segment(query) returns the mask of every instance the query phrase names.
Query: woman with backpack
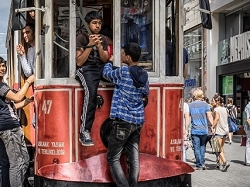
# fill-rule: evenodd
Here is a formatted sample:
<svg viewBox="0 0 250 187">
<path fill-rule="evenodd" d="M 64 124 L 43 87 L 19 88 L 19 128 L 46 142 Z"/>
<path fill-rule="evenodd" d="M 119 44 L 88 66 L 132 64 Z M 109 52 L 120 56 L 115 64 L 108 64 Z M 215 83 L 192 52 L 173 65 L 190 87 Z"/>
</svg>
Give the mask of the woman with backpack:
<svg viewBox="0 0 250 187">
<path fill-rule="evenodd" d="M 233 106 L 233 98 L 229 97 L 231 98 L 228 98 L 226 107 L 228 111 L 229 117 L 231 117 L 231 119 L 235 122 L 236 122 L 237 114 L 237 108 L 234 104 Z M 231 146 L 233 135 L 233 131 L 229 126 L 229 133 L 228 135 L 229 139 L 229 143 Z"/>
</svg>

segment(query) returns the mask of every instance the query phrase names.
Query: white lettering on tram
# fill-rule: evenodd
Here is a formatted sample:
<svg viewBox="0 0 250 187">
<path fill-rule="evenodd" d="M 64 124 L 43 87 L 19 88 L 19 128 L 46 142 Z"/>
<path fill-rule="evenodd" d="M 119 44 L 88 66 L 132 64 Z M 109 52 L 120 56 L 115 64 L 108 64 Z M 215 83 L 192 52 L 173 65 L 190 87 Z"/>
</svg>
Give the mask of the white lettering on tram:
<svg viewBox="0 0 250 187">
<path fill-rule="evenodd" d="M 171 139 L 170 142 L 170 144 L 181 144 L 182 143 L 182 139 Z"/>
<path fill-rule="evenodd" d="M 65 142 L 50 142 L 38 141 L 38 148 L 37 150 L 38 154 L 45 155 L 65 155 L 65 150 L 63 149 L 65 146 Z M 60 148 L 58 149 L 52 149 L 54 148 Z"/>
<path fill-rule="evenodd" d="M 63 149 L 41 149 L 37 152 L 40 154 L 47 155 L 64 155 L 65 154 L 65 150 Z"/>
<path fill-rule="evenodd" d="M 42 112 L 43 110 L 45 114 L 49 114 L 51 109 L 52 104 L 52 100 L 44 100 L 42 108 Z"/>
<path fill-rule="evenodd" d="M 182 151 L 182 139 L 171 139 L 170 141 L 170 145 L 172 145 L 170 148 L 170 152 L 175 152 Z"/>
<path fill-rule="evenodd" d="M 38 147 L 49 147 L 49 142 L 38 141 Z"/>
<path fill-rule="evenodd" d="M 52 147 L 64 147 L 64 142 L 51 142 Z"/>
</svg>

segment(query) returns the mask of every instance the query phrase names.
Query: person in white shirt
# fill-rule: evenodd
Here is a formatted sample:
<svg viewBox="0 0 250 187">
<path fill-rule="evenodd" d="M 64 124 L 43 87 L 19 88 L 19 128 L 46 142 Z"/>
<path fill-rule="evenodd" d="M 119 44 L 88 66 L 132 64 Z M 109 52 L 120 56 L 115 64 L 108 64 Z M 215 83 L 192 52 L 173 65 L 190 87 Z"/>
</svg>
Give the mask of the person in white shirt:
<svg viewBox="0 0 250 187">
<path fill-rule="evenodd" d="M 184 141 L 183 146 L 183 161 L 186 162 L 186 151 L 189 145 L 188 144 L 188 134 L 190 133 L 186 133 L 190 131 L 189 130 L 185 128 L 188 128 L 189 126 L 190 120 L 189 107 L 187 103 L 185 102 L 184 101 L 183 110 L 183 115 L 184 119 L 183 120 L 183 137 Z"/>
<path fill-rule="evenodd" d="M 22 44 L 18 44 L 16 47 L 17 52 L 20 58 L 21 65 L 25 76 L 27 77 L 31 76 L 34 72 L 35 60 L 35 28 L 33 23 L 28 23 L 22 30 L 23 35 L 25 42 L 29 44 L 31 46 L 28 48 L 27 55 L 24 47 Z"/>
<path fill-rule="evenodd" d="M 246 144 L 245 155 L 245 164 L 246 166 L 250 166 L 250 95 L 248 99 L 249 100 L 247 105 L 246 106 L 244 110 L 246 117 L 245 121 L 244 122 L 244 129 L 247 136 Z"/>
</svg>

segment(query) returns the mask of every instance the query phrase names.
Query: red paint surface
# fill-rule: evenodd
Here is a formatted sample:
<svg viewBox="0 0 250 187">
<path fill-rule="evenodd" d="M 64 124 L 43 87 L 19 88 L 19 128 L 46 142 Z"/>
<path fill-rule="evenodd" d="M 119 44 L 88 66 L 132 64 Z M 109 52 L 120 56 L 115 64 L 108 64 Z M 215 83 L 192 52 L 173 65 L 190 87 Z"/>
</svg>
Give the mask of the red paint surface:
<svg viewBox="0 0 250 187">
<path fill-rule="evenodd" d="M 101 182 L 99 183 L 113 182 L 109 168 L 109 167 L 106 161 L 106 154 L 102 153 L 87 159 L 82 160 L 78 162 L 73 163 L 61 164 L 54 164 L 45 166 L 40 169 L 39 170 L 38 174 L 47 178 L 57 180 L 61 180 L 81 182 Z M 169 177 L 173 176 L 177 176 L 182 174 L 186 174 L 194 171 L 192 167 L 188 164 L 180 161 L 170 160 L 157 157 L 152 155 L 144 154 L 140 154 L 140 166 L 139 181 L 144 181 Z M 125 171 L 127 170 L 125 164 L 121 165 Z M 125 163 L 124 157 L 122 157 L 122 161 Z"/>
<path fill-rule="evenodd" d="M 92 127 L 91 136 L 96 146 L 87 147 L 83 147 L 79 141 L 80 118 L 82 110 L 83 96 L 84 93 L 80 87 L 68 86 L 41 86 L 36 88 L 37 91 L 35 95 L 38 125 L 36 145 L 38 145 L 38 141 L 43 142 L 64 142 L 65 155 L 48 155 L 39 153 L 38 149 L 43 147 L 36 146 L 36 155 L 35 159 L 36 167 L 35 173 L 41 176 L 51 178 L 64 180 L 89 181 L 111 181 L 109 170 L 107 166 L 105 153 L 107 151 L 100 138 L 100 128 L 102 124 L 109 116 L 111 100 L 113 91 L 111 86 L 104 87 L 100 87 L 98 92 L 104 99 L 104 103 L 102 107 L 96 110 L 96 117 Z M 149 180 L 177 175 L 193 171 L 186 164 L 180 161 L 174 161 L 182 159 L 182 150 L 171 150 L 170 147 L 182 147 L 181 144 L 171 144 L 171 140 L 182 139 L 182 112 L 180 106 L 180 102 L 183 96 L 183 85 L 179 84 L 151 84 L 147 107 L 145 109 L 145 116 L 146 120 L 141 131 L 140 152 L 145 154 L 141 154 L 141 165 L 140 180 Z M 52 105 L 49 114 L 45 114 L 44 101 L 48 100 L 52 100 Z M 126 160 L 123 158 L 123 165 L 126 166 Z M 53 149 L 50 145 L 47 149 Z M 52 164 L 57 161 L 60 164 Z"/>
</svg>

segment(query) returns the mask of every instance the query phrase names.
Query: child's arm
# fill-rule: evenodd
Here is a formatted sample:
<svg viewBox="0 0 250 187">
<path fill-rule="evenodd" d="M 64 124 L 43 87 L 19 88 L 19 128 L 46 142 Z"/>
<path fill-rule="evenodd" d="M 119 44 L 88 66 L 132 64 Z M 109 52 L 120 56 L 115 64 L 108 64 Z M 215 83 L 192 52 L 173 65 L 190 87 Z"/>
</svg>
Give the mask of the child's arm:
<svg viewBox="0 0 250 187">
<path fill-rule="evenodd" d="M 34 101 L 34 96 L 30 96 L 32 97 L 27 98 L 22 101 L 18 103 L 16 103 L 14 104 L 16 109 L 19 109 L 24 107 L 30 103 Z"/>
<path fill-rule="evenodd" d="M 114 70 L 113 71 L 111 62 L 109 62 L 105 64 L 103 72 L 103 77 L 107 79 L 111 82 L 115 84 L 118 84 L 121 79 L 122 75 L 122 68 L 118 68 Z"/>
<path fill-rule="evenodd" d="M 102 42 L 107 43 L 105 42 L 107 41 L 102 41 L 102 37 L 100 36 L 99 35 L 96 41 L 96 46 L 98 50 L 99 54 L 100 60 L 105 63 L 108 61 L 109 57 L 108 51 L 103 49 Z M 105 38 L 103 38 L 103 40 L 107 39 Z"/>
<path fill-rule="evenodd" d="M 95 39 L 92 34 L 91 36 L 90 34 L 89 38 L 89 42 L 87 46 L 88 46 L 90 47 L 85 47 L 87 48 L 83 49 L 84 44 L 82 42 L 82 47 L 78 50 L 76 52 L 76 65 L 80 67 L 86 62 L 88 58 L 90 53 L 91 53 L 92 48 L 95 44 Z M 77 40 L 81 40 L 80 35 L 79 37 L 78 35 Z"/>
</svg>

